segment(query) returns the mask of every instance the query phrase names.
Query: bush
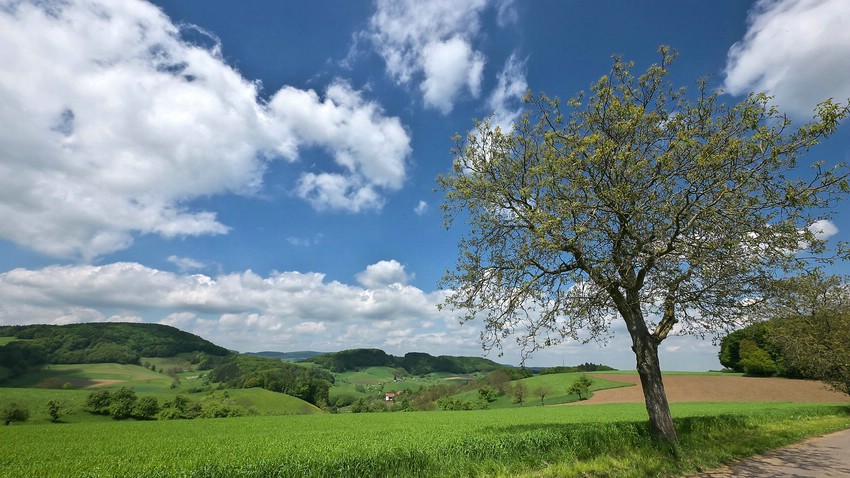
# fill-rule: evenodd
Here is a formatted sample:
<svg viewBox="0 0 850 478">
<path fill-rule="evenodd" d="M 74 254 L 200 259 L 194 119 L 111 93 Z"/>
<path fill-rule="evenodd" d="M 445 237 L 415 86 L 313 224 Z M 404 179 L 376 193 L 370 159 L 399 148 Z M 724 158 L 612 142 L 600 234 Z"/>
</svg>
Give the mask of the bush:
<svg viewBox="0 0 850 478">
<path fill-rule="evenodd" d="M 5 425 L 9 425 L 13 422 L 24 422 L 28 420 L 30 416 L 29 410 L 25 407 L 16 403 L 11 403 L 4 406 L 0 411 L 0 420 L 2 420 Z"/>
<path fill-rule="evenodd" d="M 67 413 L 67 407 L 65 403 L 60 400 L 52 399 L 47 402 L 47 407 L 49 416 L 51 417 L 51 421 L 55 423 L 58 422 L 61 417 L 62 416 Z"/>
<path fill-rule="evenodd" d="M 136 393 L 131 388 L 123 387 L 112 394 L 112 399 L 109 408 L 109 415 L 116 419 L 123 419 L 132 417 L 134 409 L 136 405 L 137 399 Z"/>
<path fill-rule="evenodd" d="M 86 408 L 90 413 L 104 415 L 109 414 L 109 410 L 112 399 L 112 393 L 107 389 L 97 389 L 89 394 L 86 400 Z"/>
<path fill-rule="evenodd" d="M 132 412 L 134 417 L 138 419 L 147 420 L 155 419 L 160 410 L 159 404 L 156 398 L 152 396 L 145 396 L 138 399 Z"/>
<path fill-rule="evenodd" d="M 164 403 L 157 417 L 164 420 L 181 419 L 194 419 L 201 415 L 202 410 L 200 404 L 191 400 L 183 395 L 178 395 L 172 400 Z"/>
</svg>

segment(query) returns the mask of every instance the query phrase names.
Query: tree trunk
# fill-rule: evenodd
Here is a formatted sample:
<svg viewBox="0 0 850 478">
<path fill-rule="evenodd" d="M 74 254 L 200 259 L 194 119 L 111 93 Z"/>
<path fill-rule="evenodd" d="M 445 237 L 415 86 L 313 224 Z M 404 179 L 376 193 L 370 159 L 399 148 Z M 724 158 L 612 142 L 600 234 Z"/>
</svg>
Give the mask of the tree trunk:
<svg viewBox="0 0 850 478">
<path fill-rule="evenodd" d="M 662 379 L 658 355 L 658 342 L 648 333 L 636 333 L 632 333 L 633 344 L 632 348 L 636 356 L 637 368 L 643 389 L 651 430 L 657 437 L 671 444 L 676 444 L 678 439 L 672 419 Z"/>
</svg>

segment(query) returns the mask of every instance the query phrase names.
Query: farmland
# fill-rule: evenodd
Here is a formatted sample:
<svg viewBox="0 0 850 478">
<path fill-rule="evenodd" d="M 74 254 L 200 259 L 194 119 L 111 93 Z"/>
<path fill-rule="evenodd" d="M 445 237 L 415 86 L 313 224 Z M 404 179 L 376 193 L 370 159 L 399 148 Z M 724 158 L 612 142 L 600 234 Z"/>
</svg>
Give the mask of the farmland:
<svg viewBox="0 0 850 478">
<path fill-rule="evenodd" d="M 31 412 L 28 420 L 0 427 L 0 476 L 92 477 L 359 476 L 679 476 L 817 434 L 850 427 L 850 413 L 845 396 L 825 393 L 820 383 L 798 380 L 753 378 L 732 374 L 667 374 L 673 411 L 681 440 L 676 451 L 660 445 L 650 435 L 643 403 L 637 379 L 635 372 L 587 373 L 592 379 L 590 400 L 581 400 L 570 388 L 585 372 L 538 373 L 517 369 L 499 369 L 489 372 L 432 371 L 416 375 L 397 365 L 350 367 L 338 360 L 333 374 L 315 362 L 268 369 L 280 361 L 235 357 L 217 360 L 240 372 L 229 375 L 235 386 L 211 379 L 218 368 L 201 369 L 196 353 L 156 358 L 140 357 L 139 365 L 112 363 L 51 363 L 8 379 L 0 390 L 0 405 L 21 404 Z M 164 404 L 160 415 L 106 415 L 87 406 L 92 391 L 108 389 L 114 393 L 125 387 Z M 282 371 L 305 377 L 328 377 L 332 402 L 318 406 L 277 390 L 260 388 Z M 164 411 L 178 396 L 197 405 L 195 415 L 175 416 Z M 239 408 L 229 418 L 209 419 L 218 405 Z M 51 417 L 49 403 L 62 405 L 61 418 Z M 420 353 L 416 365 L 423 368 L 430 358 Z M 383 400 L 388 391 L 396 392 L 395 402 Z M 517 399 L 517 388 L 525 390 L 524 400 Z M 465 363 L 438 358 L 455 366 Z M 360 403 L 338 405 L 351 398 Z M 344 413 L 353 411 L 401 413 Z M 719 399 L 708 391 L 722 391 Z"/>
<path fill-rule="evenodd" d="M 1 427 L 0 476 L 391 476 L 497 476 L 501 475 L 568 476 L 597 472 L 619 476 L 676 475 L 738 456 L 754 453 L 817 433 L 850 427 L 850 415 L 846 406 L 801 404 L 725 403 L 676 403 L 673 408 L 682 441 L 679 460 L 672 460 L 668 452 L 654 445 L 647 432 L 645 411 L 640 404 L 593 405 L 582 407 L 528 407 L 488 411 L 255 417 L 210 420 L 137 422 L 110 421 Z"/>
</svg>

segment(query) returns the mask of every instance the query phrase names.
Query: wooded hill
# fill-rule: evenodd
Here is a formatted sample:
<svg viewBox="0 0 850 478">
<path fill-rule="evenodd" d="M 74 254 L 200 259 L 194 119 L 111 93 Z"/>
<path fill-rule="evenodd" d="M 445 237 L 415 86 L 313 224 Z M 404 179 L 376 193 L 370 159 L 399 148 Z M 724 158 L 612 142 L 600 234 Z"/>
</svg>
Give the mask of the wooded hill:
<svg viewBox="0 0 850 478">
<path fill-rule="evenodd" d="M 12 376 L 22 374 L 30 367 L 45 364 L 102 363 L 138 364 L 141 357 L 170 357 L 187 353 L 199 353 L 198 360 L 203 360 L 203 355 L 224 356 L 233 353 L 225 348 L 216 345 L 198 336 L 167 325 L 143 323 L 87 323 L 85 324 L 9 326 L 0 326 L 0 337 L 15 337 L 13 341 L 0 348 L 0 366 L 8 368 Z"/>
<path fill-rule="evenodd" d="M 246 355 L 259 356 L 277 359 L 290 362 L 295 362 L 304 361 L 311 358 L 325 354 L 324 352 L 308 351 L 283 352 L 267 351 L 262 351 L 260 352 L 246 352 L 242 354 Z"/>
<path fill-rule="evenodd" d="M 328 403 L 329 389 L 335 380 L 332 374 L 325 370 L 317 367 L 301 366 L 278 359 L 254 355 L 238 354 L 227 357 L 207 374 L 210 381 L 220 383 L 226 388 L 246 388 L 261 387 L 269 391 L 284 393 L 301 399 L 315 405 L 323 406 Z"/>
<path fill-rule="evenodd" d="M 421 375 L 436 372 L 444 372 L 462 374 L 478 372 L 488 372 L 505 367 L 491 360 L 479 357 L 449 356 L 434 356 L 426 353 L 416 352 L 407 353 L 402 357 L 392 356 L 379 349 L 351 349 L 310 358 L 306 361 L 315 363 L 334 372 L 343 372 L 375 366 L 383 366 L 403 369 L 413 375 Z"/>
</svg>

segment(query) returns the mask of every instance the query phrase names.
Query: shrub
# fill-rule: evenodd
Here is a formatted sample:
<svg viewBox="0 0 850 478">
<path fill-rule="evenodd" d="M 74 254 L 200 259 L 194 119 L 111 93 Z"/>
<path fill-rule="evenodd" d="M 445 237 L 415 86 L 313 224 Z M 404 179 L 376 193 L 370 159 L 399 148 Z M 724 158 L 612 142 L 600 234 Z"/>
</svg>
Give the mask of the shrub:
<svg viewBox="0 0 850 478">
<path fill-rule="evenodd" d="M 123 387 L 112 394 L 112 399 L 109 408 L 109 415 L 116 419 L 124 419 L 133 416 L 133 412 L 136 405 L 137 399 L 136 393 L 131 388 Z"/>
<path fill-rule="evenodd" d="M 66 403 L 60 400 L 52 399 L 47 402 L 47 407 L 49 416 L 51 417 L 51 421 L 55 423 L 58 422 L 61 417 L 62 416 L 67 413 L 67 408 Z"/>
<path fill-rule="evenodd" d="M 97 389 L 89 394 L 86 400 L 86 409 L 91 413 L 104 415 L 109 414 L 109 410 L 112 399 L 112 393 L 107 389 Z"/>
<path fill-rule="evenodd" d="M 4 406 L 0 411 L 0 420 L 2 420 L 5 425 L 9 425 L 13 422 L 24 422 L 29 419 L 30 413 L 27 408 L 19 404 L 13 402 Z"/>
<path fill-rule="evenodd" d="M 160 410 L 159 404 L 156 398 L 152 396 L 145 396 L 138 399 L 132 413 L 135 418 L 146 420 L 155 419 Z"/>
</svg>

